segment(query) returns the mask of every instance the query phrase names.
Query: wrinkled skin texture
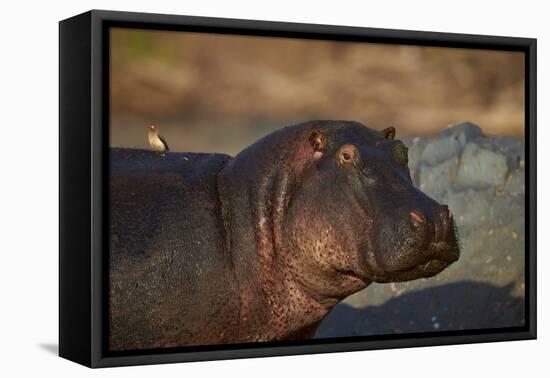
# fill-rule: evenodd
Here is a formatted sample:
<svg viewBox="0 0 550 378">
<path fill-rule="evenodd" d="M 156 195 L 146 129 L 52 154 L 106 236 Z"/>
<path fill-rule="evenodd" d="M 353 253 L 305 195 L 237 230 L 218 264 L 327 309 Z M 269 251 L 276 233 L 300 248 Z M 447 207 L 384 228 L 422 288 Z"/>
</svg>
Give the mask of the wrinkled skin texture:
<svg viewBox="0 0 550 378">
<path fill-rule="evenodd" d="M 126 149 L 111 149 L 110 244 L 110 350 L 128 350 L 195 345 L 300 339 L 312 337 L 320 322 L 336 303 L 373 282 L 394 282 L 433 276 L 458 259 L 459 249 L 453 219 L 447 207 L 434 201 L 413 186 L 408 171 L 406 146 L 394 139 L 395 129 L 375 131 L 354 121 L 314 121 L 277 130 L 245 149 L 234 158 L 222 154 L 160 153 Z"/>
</svg>

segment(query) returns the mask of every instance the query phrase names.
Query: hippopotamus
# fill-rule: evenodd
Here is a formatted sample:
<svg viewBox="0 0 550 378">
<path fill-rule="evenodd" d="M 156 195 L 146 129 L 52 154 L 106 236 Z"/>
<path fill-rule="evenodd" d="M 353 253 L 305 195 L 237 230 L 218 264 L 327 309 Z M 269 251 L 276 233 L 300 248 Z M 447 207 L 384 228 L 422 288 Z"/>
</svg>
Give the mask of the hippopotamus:
<svg viewBox="0 0 550 378">
<path fill-rule="evenodd" d="M 395 137 L 395 129 L 374 130 L 357 121 L 309 121 L 279 129 L 247 147 L 234 157 L 216 153 L 162 153 L 138 149 L 110 148 L 110 196 L 109 309 L 109 350 L 114 351 L 306 339 L 312 337 L 321 321 L 338 302 L 371 284 L 404 281 L 434 276 L 459 258 L 459 243 L 453 216 L 446 205 L 439 204 L 413 185 L 408 167 L 407 147 Z"/>
</svg>

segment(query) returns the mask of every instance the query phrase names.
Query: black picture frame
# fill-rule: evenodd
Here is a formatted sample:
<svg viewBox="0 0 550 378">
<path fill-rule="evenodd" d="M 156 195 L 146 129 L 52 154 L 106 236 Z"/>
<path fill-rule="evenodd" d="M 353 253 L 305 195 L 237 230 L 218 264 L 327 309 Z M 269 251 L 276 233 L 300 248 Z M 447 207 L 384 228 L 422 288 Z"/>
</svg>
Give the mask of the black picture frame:
<svg viewBox="0 0 550 378">
<path fill-rule="evenodd" d="M 59 27 L 59 136 L 60 202 L 59 247 L 59 356 L 90 367 L 99 367 L 255 357 L 333 352 L 531 339 L 536 337 L 536 39 L 492 36 L 289 23 L 93 10 L 60 22 Z M 109 353 L 106 349 L 106 309 L 108 232 L 105 228 L 108 224 L 108 204 L 109 92 L 108 32 L 110 27 L 120 27 L 264 36 L 294 37 L 314 39 L 376 42 L 380 43 L 517 51 L 525 53 L 525 98 L 526 196 L 525 327 L 435 332 L 414 334 L 373 336 L 252 344 L 218 345 L 144 351 L 137 353 Z"/>
</svg>

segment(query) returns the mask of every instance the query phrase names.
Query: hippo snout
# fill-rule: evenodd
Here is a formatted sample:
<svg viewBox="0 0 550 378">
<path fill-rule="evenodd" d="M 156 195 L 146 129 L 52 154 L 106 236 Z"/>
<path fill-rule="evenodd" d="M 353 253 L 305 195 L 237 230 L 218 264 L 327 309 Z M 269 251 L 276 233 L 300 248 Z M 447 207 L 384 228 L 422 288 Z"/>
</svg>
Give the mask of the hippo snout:
<svg viewBox="0 0 550 378">
<path fill-rule="evenodd" d="M 447 206 L 438 204 L 429 208 L 419 209 L 402 208 L 395 212 L 395 217 L 388 217 L 388 221 L 379 225 L 376 234 L 376 240 L 375 257 L 378 267 L 389 273 L 420 271 L 421 276 L 427 277 L 436 274 L 459 258 L 458 236 L 452 213 Z"/>
<path fill-rule="evenodd" d="M 446 205 L 442 205 L 436 208 L 435 208 L 433 212 L 426 215 L 422 212 L 418 210 L 412 210 L 410 213 L 410 223 L 417 233 L 417 237 L 422 240 L 429 239 L 432 243 L 445 242 L 449 239 L 454 231 L 454 223 L 452 214 Z"/>
</svg>

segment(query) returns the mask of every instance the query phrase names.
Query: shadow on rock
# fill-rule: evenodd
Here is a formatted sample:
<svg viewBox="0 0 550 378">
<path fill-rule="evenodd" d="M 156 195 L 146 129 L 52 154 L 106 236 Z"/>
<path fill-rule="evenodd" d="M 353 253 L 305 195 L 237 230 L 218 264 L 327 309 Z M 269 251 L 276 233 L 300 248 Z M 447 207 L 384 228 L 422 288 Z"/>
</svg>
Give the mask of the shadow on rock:
<svg viewBox="0 0 550 378">
<path fill-rule="evenodd" d="M 524 325 L 524 298 L 512 296 L 513 284 L 501 287 L 479 282 L 469 281 L 462 281 L 410 292 L 389 300 L 380 306 L 369 306 L 362 308 L 356 308 L 344 303 L 337 305 L 322 322 L 314 338 L 406 333 L 447 330 L 456 330 L 520 326 Z"/>
</svg>

